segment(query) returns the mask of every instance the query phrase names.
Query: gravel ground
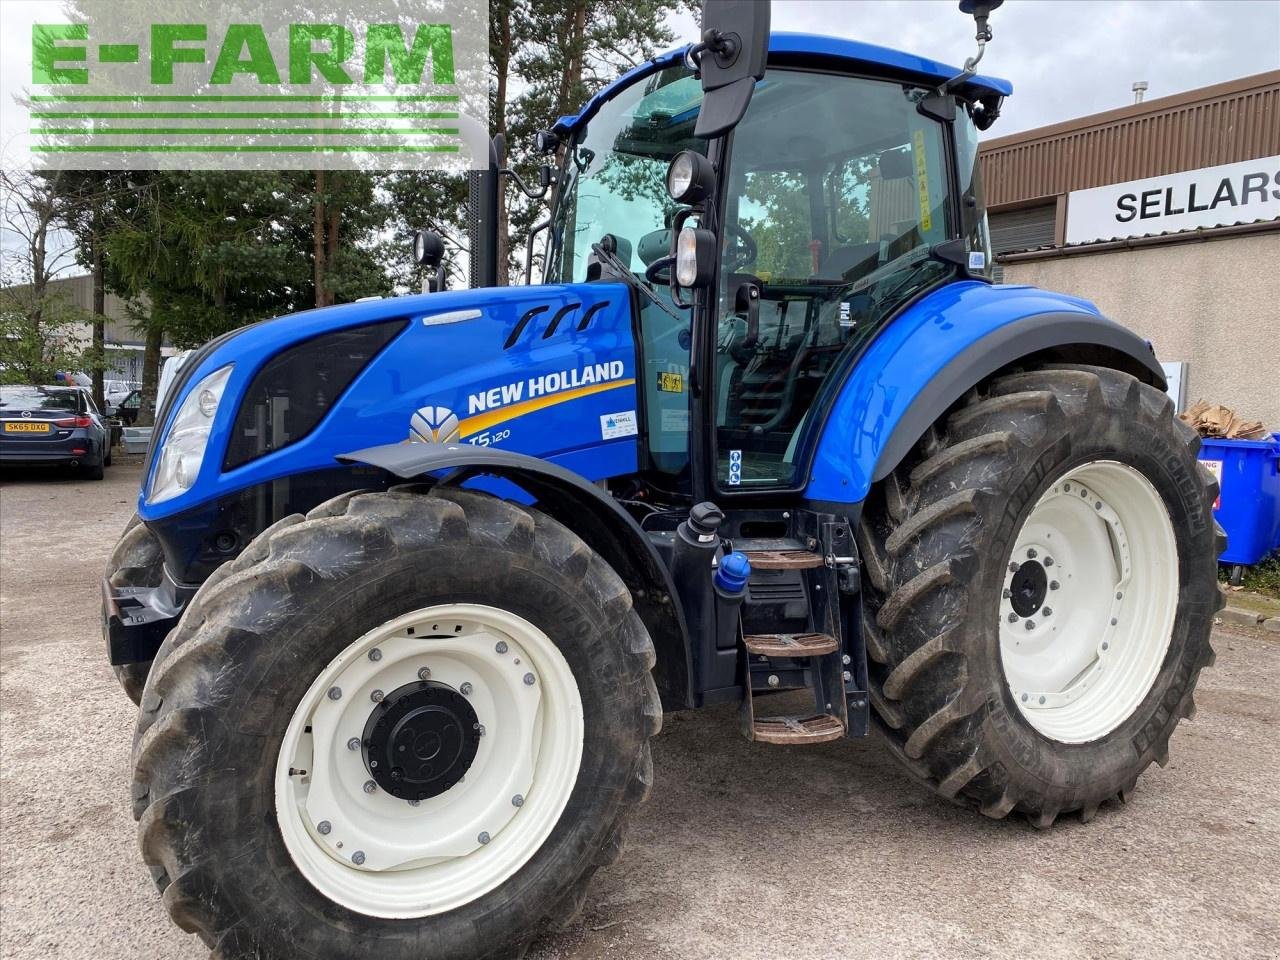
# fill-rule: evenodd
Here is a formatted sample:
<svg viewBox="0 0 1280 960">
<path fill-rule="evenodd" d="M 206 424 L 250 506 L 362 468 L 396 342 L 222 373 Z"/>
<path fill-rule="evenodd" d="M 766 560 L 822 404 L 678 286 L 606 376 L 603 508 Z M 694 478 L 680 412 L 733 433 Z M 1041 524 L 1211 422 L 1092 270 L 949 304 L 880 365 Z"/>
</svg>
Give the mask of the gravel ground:
<svg viewBox="0 0 1280 960">
<path fill-rule="evenodd" d="M 1148 772 L 1130 806 L 1107 805 L 1087 827 L 1072 818 L 1041 834 L 1020 822 L 997 823 L 938 801 L 909 782 L 875 741 L 786 749 L 741 741 L 730 709 L 671 716 L 654 747 L 657 789 L 636 819 L 626 855 L 596 879 L 582 917 L 534 947 L 538 960 L 735 958 L 1092 957 L 1280 957 L 1280 806 L 1278 798 L 1280 643 L 1261 634 L 1223 631 L 1217 633 L 1218 666 L 1202 678 L 1198 717 L 1175 736 L 1170 766 Z M 131 512 L 139 470 L 136 460 L 112 467 L 100 484 L 40 474 L 9 476 L 0 489 L 0 958 L 198 960 L 205 949 L 170 923 L 137 853 L 125 786 L 134 715 L 105 662 L 99 628 L 98 581 L 106 556 Z"/>
</svg>

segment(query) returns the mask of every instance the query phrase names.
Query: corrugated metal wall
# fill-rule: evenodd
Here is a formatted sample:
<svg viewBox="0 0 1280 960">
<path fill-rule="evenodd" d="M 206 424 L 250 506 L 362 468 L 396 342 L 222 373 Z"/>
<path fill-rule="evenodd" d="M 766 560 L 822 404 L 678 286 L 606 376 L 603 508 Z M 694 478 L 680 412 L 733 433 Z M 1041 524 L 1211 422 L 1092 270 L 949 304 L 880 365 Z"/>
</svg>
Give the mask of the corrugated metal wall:
<svg viewBox="0 0 1280 960">
<path fill-rule="evenodd" d="M 989 208 L 1067 193 L 1071 191 L 1280 154 L 1280 71 L 1275 71 L 984 142 L 980 148 L 984 191 Z"/>
<path fill-rule="evenodd" d="M 1050 204 L 1018 209 L 992 214 L 989 220 L 992 250 L 995 254 L 1032 249 L 1053 245 L 1055 241 L 1056 204 Z"/>
</svg>

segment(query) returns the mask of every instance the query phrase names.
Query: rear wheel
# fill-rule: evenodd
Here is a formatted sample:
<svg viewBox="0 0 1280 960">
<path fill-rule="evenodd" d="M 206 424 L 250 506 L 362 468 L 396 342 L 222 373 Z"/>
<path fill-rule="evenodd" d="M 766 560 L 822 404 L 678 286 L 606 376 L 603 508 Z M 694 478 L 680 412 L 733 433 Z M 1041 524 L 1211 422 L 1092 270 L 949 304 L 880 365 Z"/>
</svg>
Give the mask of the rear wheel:
<svg viewBox="0 0 1280 960">
<path fill-rule="evenodd" d="M 968 397 L 928 434 L 914 455 L 877 488 L 864 513 L 859 535 L 865 563 L 866 631 L 878 728 L 908 769 L 943 796 L 976 806 L 993 818 L 1018 810 L 1045 827 L 1062 812 L 1077 811 L 1088 820 L 1106 799 L 1129 796 L 1142 769 L 1167 759 L 1168 740 L 1180 719 L 1193 713 L 1193 692 L 1200 669 L 1213 661 L 1208 635 L 1222 599 L 1216 585 L 1216 558 L 1224 543 L 1210 513 L 1216 484 L 1195 462 L 1200 438 L 1173 417 L 1172 404 L 1163 393 L 1113 369 L 1082 367 L 1037 369 L 999 377 Z"/>
<path fill-rule="evenodd" d="M 618 576 L 575 535 L 540 513 L 473 492 L 400 490 L 342 496 L 307 515 L 282 519 L 204 585 L 160 650 L 144 697 L 135 744 L 134 796 L 141 846 L 176 923 L 203 936 L 221 958 L 379 956 L 387 959 L 515 956 L 544 926 L 575 914 L 594 869 L 618 855 L 628 815 L 652 779 L 648 740 L 661 724 L 650 641 Z"/>
<path fill-rule="evenodd" d="M 90 480 L 99 481 L 105 478 L 105 454 L 100 454 L 98 460 L 94 463 L 82 467 L 85 477 Z"/>
</svg>

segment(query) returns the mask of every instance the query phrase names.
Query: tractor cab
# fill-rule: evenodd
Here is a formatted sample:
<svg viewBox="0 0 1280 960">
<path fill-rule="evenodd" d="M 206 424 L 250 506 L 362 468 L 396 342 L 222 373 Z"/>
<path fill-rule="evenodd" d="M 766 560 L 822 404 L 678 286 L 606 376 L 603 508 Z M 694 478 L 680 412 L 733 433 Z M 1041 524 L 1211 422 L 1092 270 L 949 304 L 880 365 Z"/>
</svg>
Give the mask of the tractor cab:
<svg viewBox="0 0 1280 960">
<path fill-rule="evenodd" d="M 702 498 L 800 489 L 822 424 L 820 415 L 854 358 L 888 319 L 926 290 L 960 277 L 989 280 L 990 257 L 977 168 L 977 128 L 992 121 L 1007 84 L 971 77 L 948 91 L 955 70 L 864 44 L 802 35 L 772 34 L 767 63 L 731 136 L 700 137 L 705 86 L 684 50 L 670 54 L 624 78 L 555 129 L 563 141 L 563 163 L 549 244 L 547 281 L 573 283 L 616 277 L 622 269 L 646 278 L 651 292 L 639 297 L 638 372 L 650 475 Z M 690 223 L 703 242 L 691 289 L 682 288 L 675 262 L 675 225 Z M 676 188 L 689 181 L 684 197 L 673 194 L 669 174 L 682 154 Z M 606 236 L 613 256 L 601 259 L 594 249 Z"/>
</svg>

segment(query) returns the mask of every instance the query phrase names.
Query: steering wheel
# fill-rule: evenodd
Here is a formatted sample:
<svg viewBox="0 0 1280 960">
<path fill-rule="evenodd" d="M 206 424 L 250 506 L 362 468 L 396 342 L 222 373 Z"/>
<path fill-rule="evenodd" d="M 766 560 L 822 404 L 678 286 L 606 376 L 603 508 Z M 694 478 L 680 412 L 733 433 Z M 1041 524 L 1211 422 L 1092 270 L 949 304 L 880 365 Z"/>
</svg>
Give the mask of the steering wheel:
<svg viewBox="0 0 1280 960">
<path fill-rule="evenodd" d="M 731 273 L 738 272 L 748 265 L 752 264 L 756 261 L 758 250 L 757 243 L 750 233 L 737 224 L 724 226 L 727 235 L 733 237 L 737 242 L 726 248 L 726 271 Z"/>
</svg>

